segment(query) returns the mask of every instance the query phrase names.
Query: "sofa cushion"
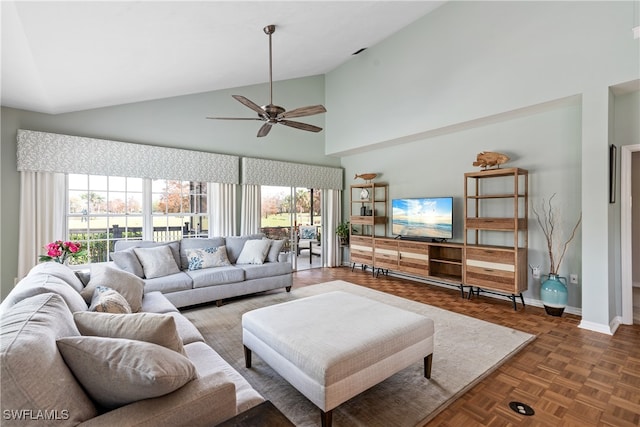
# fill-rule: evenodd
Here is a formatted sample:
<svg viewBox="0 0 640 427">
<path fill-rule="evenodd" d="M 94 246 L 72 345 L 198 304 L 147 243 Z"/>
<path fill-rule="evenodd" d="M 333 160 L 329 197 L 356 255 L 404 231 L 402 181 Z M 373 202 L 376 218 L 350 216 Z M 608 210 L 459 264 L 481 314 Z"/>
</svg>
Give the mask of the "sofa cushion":
<svg viewBox="0 0 640 427">
<path fill-rule="evenodd" d="M 191 322 L 184 316 L 178 312 L 172 312 L 165 315 L 173 317 L 178 334 L 181 340 L 183 345 L 186 345 L 193 342 L 204 341 L 204 338 L 195 325 Z"/>
<path fill-rule="evenodd" d="M 245 280 L 244 271 L 243 269 L 233 266 L 228 266 L 226 267 L 220 267 L 186 272 L 191 278 L 193 282 L 193 288 L 198 288 L 231 283 L 240 282 Z"/>
<path fill-rule="evenodd" d="M 175 318 L 168 314 L 145 313 L 123 314 L 114 314 L 91 312 L 81 312 L 74 314 L 74 319 L 80 333 L 85 336 L 93 336 L 131 339 L 153 343 L 170 349 L 185 355 L 182 340 L 177 330 Z"/>
<path fill-rule="evenodd" d="M 180 245 L 180 262 L 181 270 L 187 270 L 189 266 L 189 262 L 187 258 L 187 252 L 192 249 L 213 248 L 225 245 L 225 241 L 224 237 L 216 237 L 212 238 L 190 238 L 181 240 Z"/>
<path fill-rule="evenodd" d="M 270 244 L 269 251 L 267 255 L 266 260 L 268 262 L 278 262 L 280 253 L 281 252 L 285 242 L 284 240 L 270 240 Z"/>
<path fill-rule="evenodd" d="M 178 389 L 191 380 L 197 377 L 196 369 L 189 359 L 179 353 L 155 344 L 139 341 L 117 338 L 91 337 L 77 336 L 57 339 L 58 347 L 66 363 L 91 397 L 101 406 L 108 409 L 119 407 L 135 401 L 164 395 Z"/>
<path fill-rule="evenodd" d="M 35 266 L 29 271 L 28 276 L 34 275 L 42 273 L 56 277 L 67 283 L 70 286 L 78 292 L 81 292 L 85 285 L 82 282 L 77 276 L 73 270 L 66 265 L 55 262 L 43 262 Z"/>
<path fill-rule="evenodd" d="M 19 282 L 14 289 L 3 302 L 2 307 L 8 307 L 17 303 L 20 301 L 33 296 L 45 293 L 54 293 L 60 295 L 66 304 L 72 312 L 81 311 L 86 311 L 88 308 L 87 304 L 81 295 L 71 286 L 60 278 L 43 273 L 29 275 Z"/>
<path fill-rule="evenodd" d="M 132 312 L 136 312 L 140 311 L 142 303 L 142 297 L 144 292 L 145 282 L 137 276 L 114 267 L 106 263 L 95 263 L 90 265 L 91 271 L 91 278 L 88 285 L 82 290 L 81 294 L 88 305 L 93 297 L 94 291 L 97 286 L 109 287 L 115 290 L 125 298 L 131 307 Z"/>
<path fill-rule="evenodd" d="M 245 243 L 241 252 L 237 259 L 236 264 L 263 264 L 269 250 L 271 241 L 268 239 L 262 239 L 260 240 L 249 240 Z"/>
<path fill-rule="evenodd" d="M 152 278 L 161 277 L 177 273 L 180 270 L 172 254 L 171 250 L 168 246 L 164 245 L 162 246 L 147 248 L 134 248 L 134 251 L 140 262 L 143 268 L 145 278 L 151 279 Z"/>
<path fill-rule="evenodd" d="M 238 266 L 245 271 L 245 280 L 257 279 L 267 277 L 271 277 L 292 273 L 292 266 L 290 263 L 278 262 L 275 263 L 270 262 L 259 265 L 254 265 L 250 264 Z"/>
<path fill-rule="evenodd" d="M 143 298 L 141 311 L 144 312 L 157 313 L 161 313 L 178 312 L 178 310 L 161 292 L 157 291 L 151 292 L 146 292 Z"/>
<path fill-rule="evenodd" d="M 188 270 L 196 270 L 230 265 L 225 246 L 203 248 L 199 249 L 191 249 L 187 251 L 187 257 L 189 261 Z"/>
<path fill-rule="evenodd" d="M 95 312 L 129 314 L 132 312 L 130 306 L 125 298 L 116 291 L 110 288 L 102 286 L 97 286 L 94 291 L 89 311 Z"/>
<path fill-rule="evenodd" d="M 57 338 L 80 335 L 71 314 L 62 297 L 56 294 L 49 293 L 35 296 L 21 301 L 4 312 L 0 319 L 0 388 L 3 410 L 61 411 L 66 409 L 68 417 L 64 425 L 76 425 L 97 415 L 97 409 L 76 380 L 58 351 L 55 343 Z"/>
<path fill-rule="evenodd" d="M 171 250 L 173 256 L 177 265 L 180 265 L 180 248 L 181 244 L 180 241 L 162 242 L 147 241 L 137 240 L 117 240 L 114 246 L 114 251 L 116 252 L 124 250 L 131 248 L 148 248 L 162 246 L 168 246 Z"/>
<path fill-rule="evenodd" d="M 166 293 L 189 289 L 192 289 L 193 285 L 191 277 L 184 272 L 179 272 L 171 275 L 150 279 L 146 279 L 144 289 L 145 293 L 149 292 L 158 291 Z"/>
<path fill-rule="evenodd" d="M 196 367 L 199 377 L 205 377 L 221 371 L 232 380 L 236 388 L 237 410 L 239 414 L 264 401 L 264 399 L 249 383 L 246 379 L 209 346 L 202 342 L 196 342 L 184 346 L 189 358 Z"/>
<path fill-rule="evenodd" d="M 255 234 L 251 235 L 237 237 L 235 236 L 230 236 L 225 238 L 225 243 L 227 250 L 227 254 L 229 259 L 232 264 L 235 264 L 244 246 L 245 242 L 249 240 L 260 239 L 264 238 L 264 234 Z"/>
<path fill-rule="evenodd" d="M 123 250 L 110 253 L 111 258 L 117 266 L 121 269 L 125 271 L 133 274 L 140 278 L 144 278 L 144 271 L 142 266 L 134 250 L 136 248 L 130 248 Z"/>
</svg>

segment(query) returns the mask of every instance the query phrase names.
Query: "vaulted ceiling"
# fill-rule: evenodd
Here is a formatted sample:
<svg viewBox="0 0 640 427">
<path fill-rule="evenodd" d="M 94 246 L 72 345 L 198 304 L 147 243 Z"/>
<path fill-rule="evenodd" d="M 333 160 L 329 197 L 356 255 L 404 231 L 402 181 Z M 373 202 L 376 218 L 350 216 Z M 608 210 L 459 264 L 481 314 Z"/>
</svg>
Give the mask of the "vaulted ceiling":
<svg viewBox="0 0 640 427">
<path fill-rule="evenodd" d="M 263 31 L 264 25 L 275 24 L 277 28 L 273 38 L 273 77 L 276 81 L 327 73 L 351 58 L 355 51 L 372 46 L 443 4 L 444 1 L 178 1 L 105 2 L 85 1 L 2 1 L 2 66 L 1 99 L 3 106 L 54 114 L 263 83 L 268 81 L 268 38 Z"/>
</svg>

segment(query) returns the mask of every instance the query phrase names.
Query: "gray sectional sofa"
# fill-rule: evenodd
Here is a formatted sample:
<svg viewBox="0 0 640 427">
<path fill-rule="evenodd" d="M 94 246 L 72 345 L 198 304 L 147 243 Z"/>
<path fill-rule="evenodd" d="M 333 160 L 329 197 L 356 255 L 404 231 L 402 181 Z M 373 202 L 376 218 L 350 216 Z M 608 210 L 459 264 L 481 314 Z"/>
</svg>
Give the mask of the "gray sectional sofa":
<svg viewBox="0 0 640 427">
<path fill-rule="evenodd" d="M 292 285 L 292 267 L 289 261 L 280 262 L 283 241 L 265 239 L 264 235 L 256 234 L 242 237 L 219 237 L 204 239 L 187 239 L 166 243 L 157 243 L 149 241 L 118 241 L 111 256 L 114 264 L 118 267 L 142 278 L 145 282 L 145 293 L 158 291 L 164 294 L 170 302 L 178 308 L 215 301 L 219 306 L 223 299 L 281 288 L 286 288 L 288 292 Z M 160 276 L 145 274 L 145 269 L 139 262 L 140 250 L 136 254 L 136 249 L 145 249 L 168 245 L 178 268 Z M 189 256 L 194 250 L 225 247 L 229 264 L 210 268 L 191 269 Z M 251 240 L 269 241 L 268 250 L 263 260 L 242 256 L 245 250 L 245 243 Z"/>
<path fill-rule="evenodd" d="M 61 264 L 49 262 L 37 265 L 10 293 L 0 305 L 0 343 L 1 409 L 3 426 L 45 425 L 122 426 L 214 426 L 264 401 L 263 397 L 215 351 L 205 343 L 201 334 L 160 291 L 143 292 L 138 278 L 125 286 L 120 279 L 115 284 L 132 307 L 139 306 L 140 312 L 129 314 L 94 313 L 89 311 L 83 293 L 88 289 L 71 269 Z"/>
</svg>

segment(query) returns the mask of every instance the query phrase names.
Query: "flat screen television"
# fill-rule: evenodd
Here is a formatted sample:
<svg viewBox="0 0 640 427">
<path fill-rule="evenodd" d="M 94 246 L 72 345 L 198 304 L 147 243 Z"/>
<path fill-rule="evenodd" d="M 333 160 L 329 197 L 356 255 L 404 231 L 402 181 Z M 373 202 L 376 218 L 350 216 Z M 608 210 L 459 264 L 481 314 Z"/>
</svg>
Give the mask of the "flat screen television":
<svg viewBox="0 0 640 427">
<path fill-rule="evenodd" d="M 392 232 L 397 238 L 423 240 L 431 239 L 438 240 L 451 239 L 453 236 L 453 197 L 425 197 L 423 198 L 405 198 L 392 200 Z"/>
</svg>

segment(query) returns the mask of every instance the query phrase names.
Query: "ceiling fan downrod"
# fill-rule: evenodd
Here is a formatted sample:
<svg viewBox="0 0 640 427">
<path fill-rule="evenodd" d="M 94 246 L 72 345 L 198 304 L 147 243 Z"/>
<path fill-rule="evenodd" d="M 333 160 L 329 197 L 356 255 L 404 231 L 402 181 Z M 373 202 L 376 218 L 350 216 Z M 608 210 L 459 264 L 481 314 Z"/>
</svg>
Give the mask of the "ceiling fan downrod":
<svg viewBox="0 0 640 427">
<path fill-rule="evenodd" d="M 276 25 L 269 25 L 263 28 L 265 33 L 269 36 L 269 70 L 270 92 L 270 105 L 273 105 L 273 89 L 272 66 L 272 35 L 275 31 Z"/>
</svg>

